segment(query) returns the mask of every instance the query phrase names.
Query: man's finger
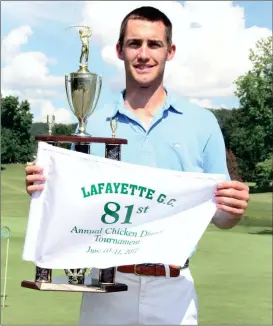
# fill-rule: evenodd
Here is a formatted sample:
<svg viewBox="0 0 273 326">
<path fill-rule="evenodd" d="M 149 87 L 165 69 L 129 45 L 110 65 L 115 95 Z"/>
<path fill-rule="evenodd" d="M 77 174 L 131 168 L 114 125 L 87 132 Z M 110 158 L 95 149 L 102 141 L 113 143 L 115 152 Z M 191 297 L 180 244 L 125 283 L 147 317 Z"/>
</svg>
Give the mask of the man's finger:
<svg viewBox="0 0 273 326">
<path fill-rule="evenodd" d="M 27 183 L 32 183 L 38 181 L 44 181 L 45 179 L 44 175 L 40 174 L 29 174 L 31 175 L 27 175 L 26 178 Z"/>
<path fill-rule="evenodd" d="M 28 186 L 26 190 L 27 190 L 27 193 L 31 195 L 32 194 L 36 191 L 40 191 L 44 189 L 44 186 L 42 185 L 32 185 Z"/>
<path fill-rule="evenodd" d="M 230 188 L 228 189 L 224 189 L 216 190 L 215 193 L 216 196 L 226 197 L 233 198 L 240 200 L 250 201 L 249 200 L 249 193 L 246 191 L 240 191 Z"/>
<path fill-rule="evenodd" d="M 242 182 L 234 181 L 226 181 L 224 182 L 223 182 L 217 185 L 217 189 L 225 189 L 232 188 L 238 190 L 244 190 L 249 191 L 249 187 L 243 183 Z"/>
<path fill-rule="evenodd" d="M 42 173 L 43 169 L 37 166 L 29 165 L 30 166 L 26 166 L 25 171 L 25 172 L 27 175 L 30 174 L 38 173 Z"/>
<path fill-rule="evenodd" d="M 224 205 L 225 204 L 217 204 L 217 208 L 223 211 L 232 215 L 234 215 L 234 218 L 240 218 L 244 212 L 244 209 L 236 208 Z"/>
<path fill-rule="evenodd" d="M 231 207 L 245 210 L 247 206 L 247 202 L 243 200 L 240 200 L 232 198 L 226 197 L 217 196 L 216 195 L 215 200 L 217 204 L 225 205 Z"/>
</svg>

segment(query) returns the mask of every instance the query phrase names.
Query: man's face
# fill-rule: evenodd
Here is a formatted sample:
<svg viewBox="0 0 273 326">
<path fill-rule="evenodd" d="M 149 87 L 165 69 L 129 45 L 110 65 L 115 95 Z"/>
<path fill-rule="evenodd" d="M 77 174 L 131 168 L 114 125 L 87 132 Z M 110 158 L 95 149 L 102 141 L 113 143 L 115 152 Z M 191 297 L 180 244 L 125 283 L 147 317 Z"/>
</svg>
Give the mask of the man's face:
<svg viewBox="0 0 273 326">
<path fill-rule="evenodd" d="M 127 26 L 122 49 L 117 43 L 117 54 L 120 59 L 124 61 L 127 78 L 128 82 L 135 82 L 142 86 L 148 86 L 154 83 L 153 82 L 163 78 L 166 61 L 170 60 L 173 58 L 175 51 L 175 47 L 173 44 L 169 49 L 166 38 L 166 30 L 164 24 L 161 22 L 151 22 L 143 20 L 129 20 Z"/>
</svg>

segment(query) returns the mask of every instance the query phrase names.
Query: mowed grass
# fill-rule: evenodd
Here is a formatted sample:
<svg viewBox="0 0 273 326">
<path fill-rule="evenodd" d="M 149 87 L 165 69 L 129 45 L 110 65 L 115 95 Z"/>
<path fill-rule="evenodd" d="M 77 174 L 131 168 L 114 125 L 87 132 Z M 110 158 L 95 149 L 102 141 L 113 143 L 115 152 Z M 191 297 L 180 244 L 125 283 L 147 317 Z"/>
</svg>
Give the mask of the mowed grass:
<svg viewBox="0 0 273 326">
<path fill-rule="evenodd" d="M 272 193 L 252 194 L 245 220 L 238 226 L 232 230 L 219 230 L 214 227 L 210 226 L 199 243 L 197 251 L 191 261 L 191 268 L 194 278 L 199 300 L 200 324 L 272 324 Z M 35 268 L 33 264 L 22 261 L 22 253 L 27 223 L 29 204 L 29 196 L 25 193 L 24 182 L 24 165 L 9 165 L 6 170 L 1 172 L 2 180 L 2 199 L 1 203 L 2 217 L 2 226 L 7 225 L 11 230 L 9 261 L 8 270 L 6 307 L 1 310 L 2 325 L 17 324 L 31 324 L 35 325 L 44 324 L 77 324 L 81 299 L 81 295 L 72 293 L 47 293 L 21 288 L 22 279 L 34 279 Z M 5 259 L 5 240 L 2 240 L 1 273 L 1 290 L 3 293 L 3 283 Z M 53 275 L 61 275 L 62 271 L 53 271 Z"/>
</svg>

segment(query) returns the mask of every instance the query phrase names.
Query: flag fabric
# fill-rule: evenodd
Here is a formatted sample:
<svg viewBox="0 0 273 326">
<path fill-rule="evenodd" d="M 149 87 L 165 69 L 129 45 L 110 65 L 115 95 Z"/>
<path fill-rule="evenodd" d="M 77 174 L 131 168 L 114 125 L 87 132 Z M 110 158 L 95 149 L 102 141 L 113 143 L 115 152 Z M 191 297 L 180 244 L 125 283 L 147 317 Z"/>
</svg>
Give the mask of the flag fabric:
<svg viewBox="0 0 273 326">
<path fill-rule="evenodd" d="M 26 236 L 23 252 L 23 260 L 30 261 L 41 267 L 53 269 L 86 268 L 84 267 L 103 268 L 130 264 L 153 263 L 183 265 L 202 236 L 216 211 L 214 192 L 217 184 L 226 178 L 222 175 L 174 171 L 137 165 L 108 159 L 61 148 L 41 142 L 38 145 L 37 164 L 43 168 L 46 179 L 43 192 L 34 192 L 31 199 Z"/>
</svg>

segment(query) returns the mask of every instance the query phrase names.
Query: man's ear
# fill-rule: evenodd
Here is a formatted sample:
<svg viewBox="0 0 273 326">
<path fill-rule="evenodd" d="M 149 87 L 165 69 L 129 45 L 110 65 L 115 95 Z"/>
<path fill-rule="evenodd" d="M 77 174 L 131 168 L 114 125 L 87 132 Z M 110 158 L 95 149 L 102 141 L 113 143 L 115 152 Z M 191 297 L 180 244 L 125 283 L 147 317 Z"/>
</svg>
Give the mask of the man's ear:
<svg viewBox="0 0 273 326">
<path fill-rule="evenodd" d="M 168 55 L 167 60 L 168 61 L 172 60 L 176 52 L 176 45 L 174 44 L 172 44 L 169 49 L 168 51 Z"/>
<path fill-rule="evenodd" d="M 116 45 L 116 49 L 117 57 L 121 60 L 123 61 L 124 60 L 122 48 L 120 44 L 118 42 Z"/>
</svg>

